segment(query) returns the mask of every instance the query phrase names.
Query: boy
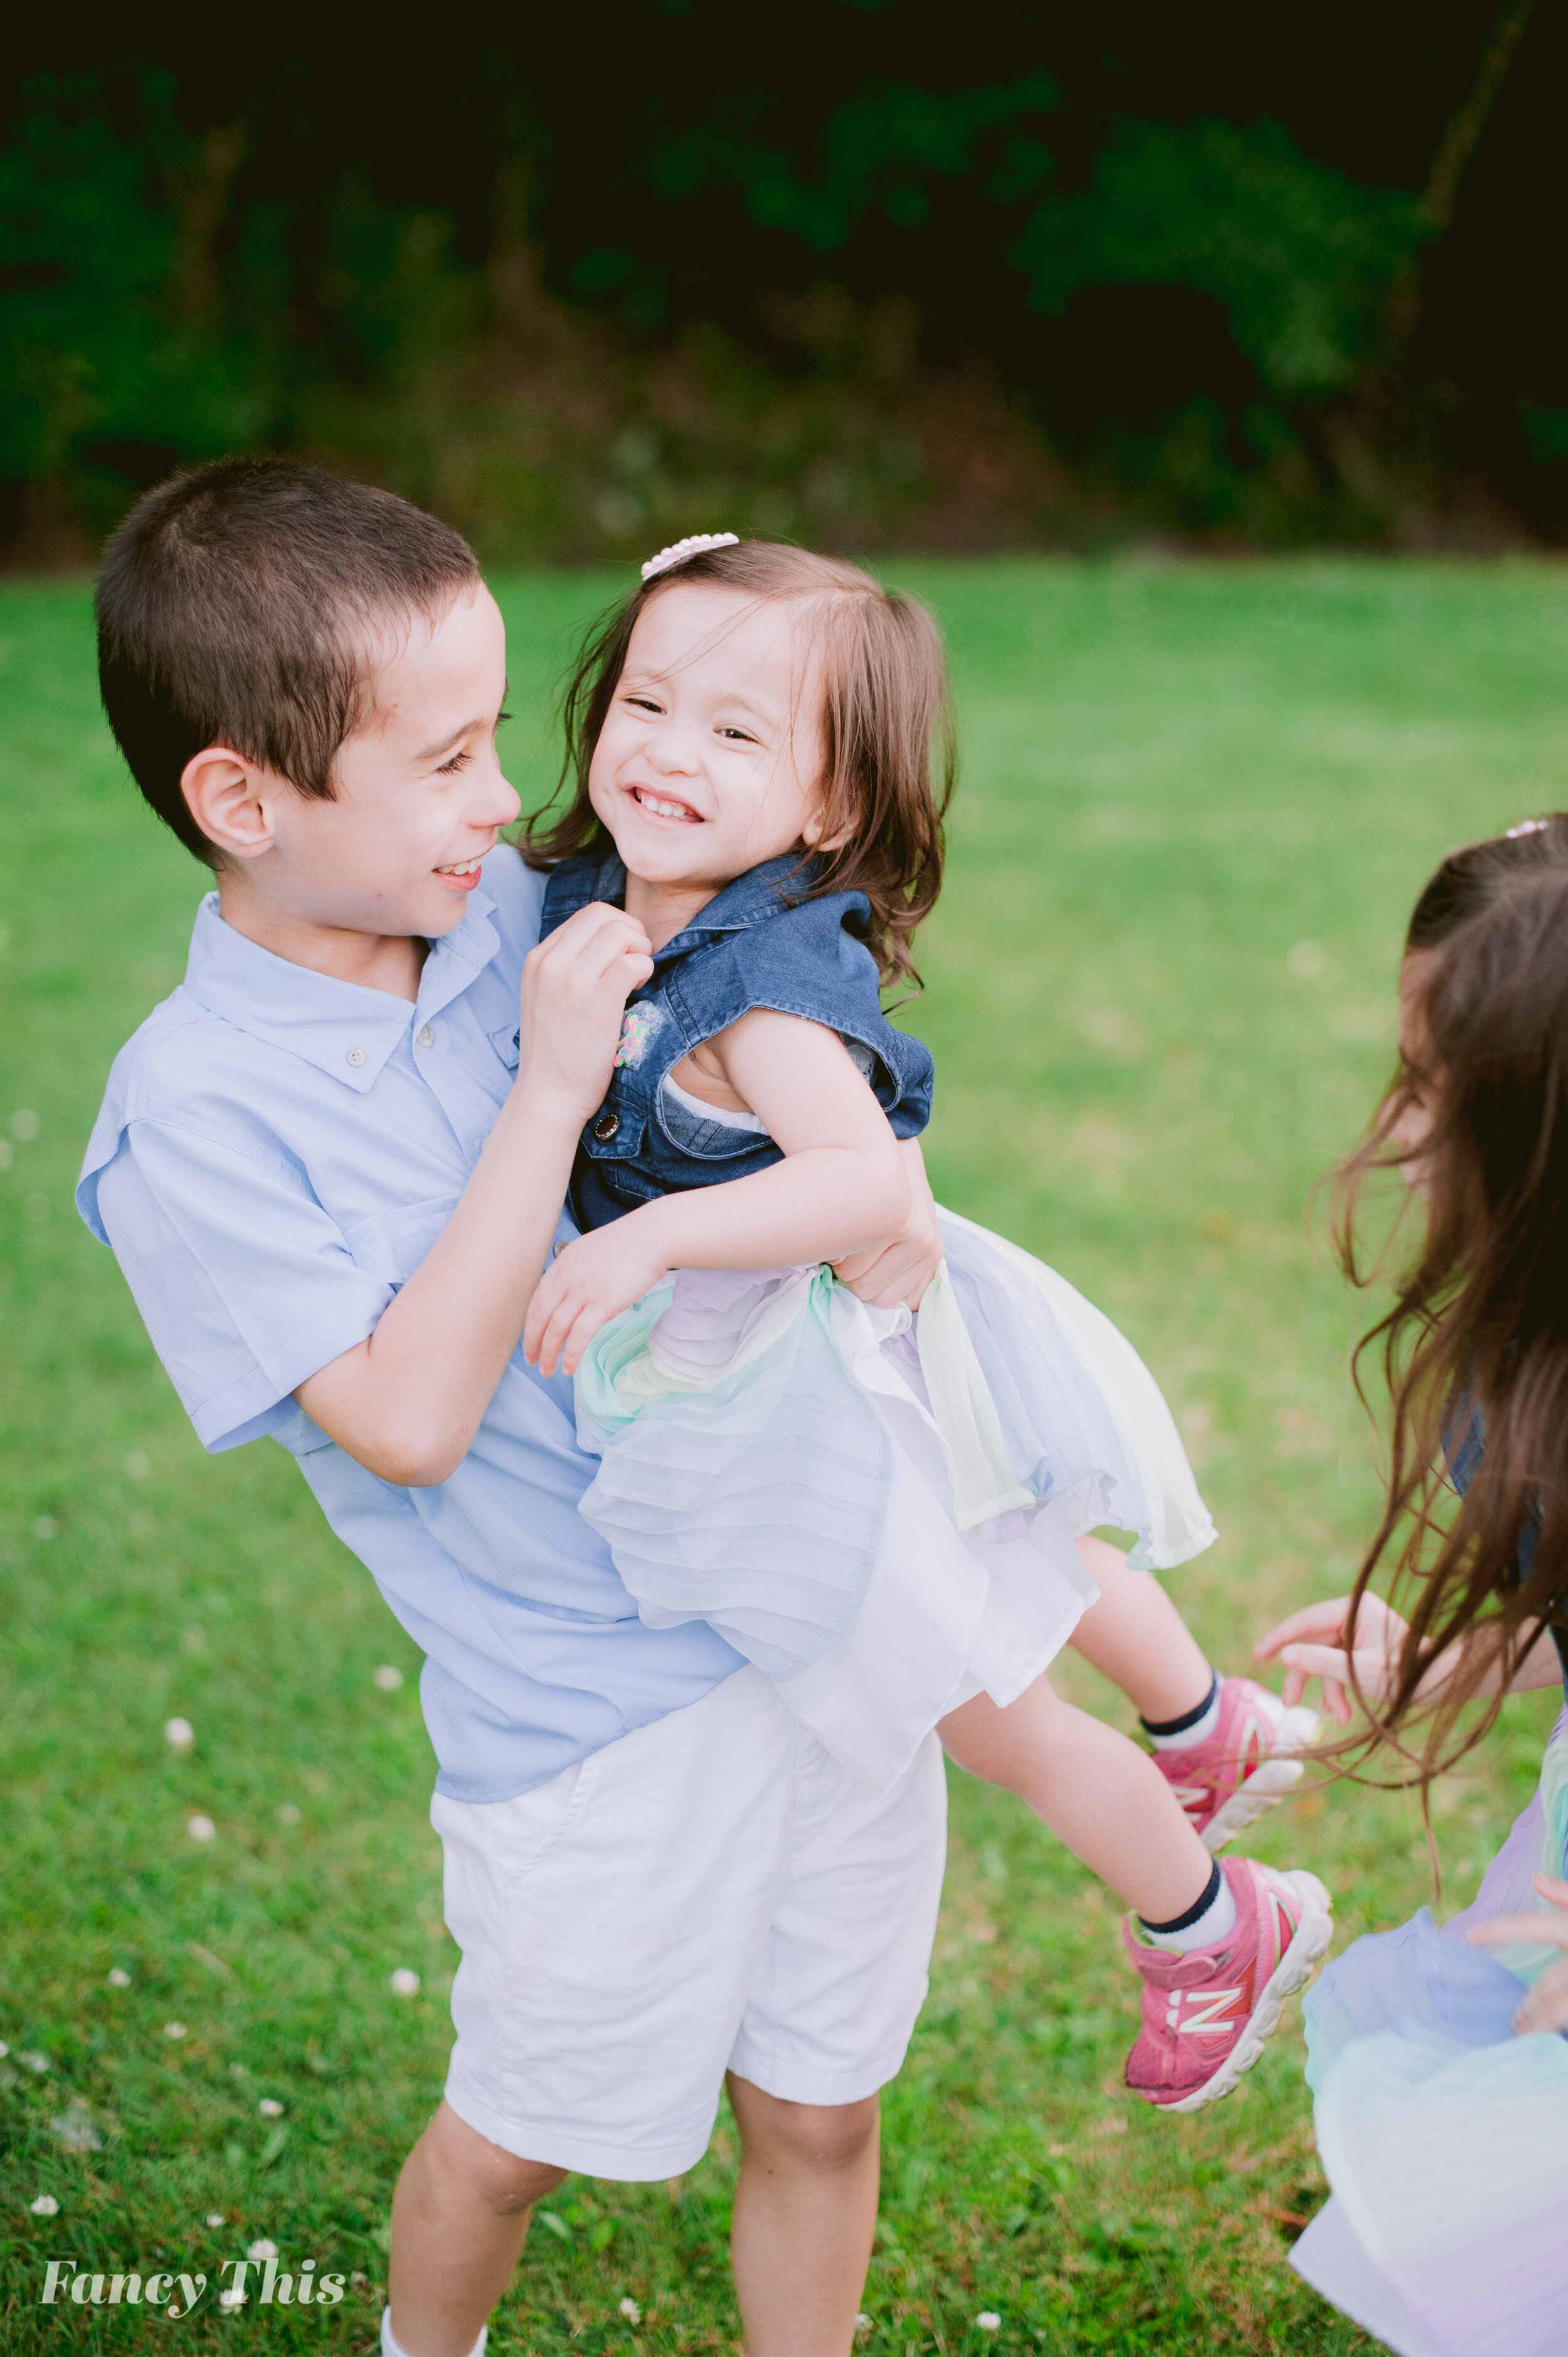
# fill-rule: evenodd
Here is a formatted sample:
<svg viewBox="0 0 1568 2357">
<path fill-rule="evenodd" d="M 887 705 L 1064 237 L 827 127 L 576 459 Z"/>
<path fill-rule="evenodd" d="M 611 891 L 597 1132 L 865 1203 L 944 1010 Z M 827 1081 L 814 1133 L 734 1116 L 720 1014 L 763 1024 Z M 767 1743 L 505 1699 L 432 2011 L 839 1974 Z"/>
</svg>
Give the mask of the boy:
<svg viewBox="0 0 1568 2357">
<path fill-rule="evenodd" d="M 213 1451 L 269 1434 L 291 1450 L 326 1513 L 426 1655 L 421 1696 L 439 1769 L 432 1818 L 445 1843 L 446 1915 L 463 1953 L 452 1996 L 456 2037 L 444 2102 L 403 2170 L 394 2200 L 386 2357 L 468 2357 L 519 2255 L 532 2202 L 570 2170 L 637 2179 L 679 2175 L 703 2152 L 725 2072 L 744 2145 L 733 2244 L 750 2357 L 839 2357 L 849 2347 L 875 2216 L 877 2087 L 897 2072 L 922 1996 L 943 1860 L 943 1783 L 935 1738 L 894 1792 L 871 1800 L 796 1727 L 765 1682 L 704 1625 L 645 1629 L 576 1504 L 595 1466 L 576 1449 L 570 1383 L 540 1378 L 516 1349 L 530 1297 L 555 1234 L 576 1137 L 606 1088 L 626 996 L 651 970 L 641 930 L 620 911 L 593 905 L 536 948 L 541 882 L 497 836 L 520 808 L 494 750 L 505 682 L 502 620 L 459 536 L 390 495 L 284 462 L 222 461 L 149 492 L 108 545 L 98 587 L 101 679 L 109 720 L 146 801 L 217 877 L 197 917 L 188 976 L 118 1057 L 78 1189 L 82 1216 L 114 1250 L 201 1440 Z M 861 1291 L 897 1298 L 940 1254 L 923 1208 L 900 1240 L 854 1265 Z"/>
</svg>

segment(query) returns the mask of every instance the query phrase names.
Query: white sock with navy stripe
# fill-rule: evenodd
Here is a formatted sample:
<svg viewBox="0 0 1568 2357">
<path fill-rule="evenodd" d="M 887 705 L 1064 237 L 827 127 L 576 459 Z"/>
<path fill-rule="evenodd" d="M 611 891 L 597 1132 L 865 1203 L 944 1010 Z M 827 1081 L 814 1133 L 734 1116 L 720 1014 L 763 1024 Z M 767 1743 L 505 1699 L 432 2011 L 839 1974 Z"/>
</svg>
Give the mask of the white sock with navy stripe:
<svg viewBox="0 0 1568 2357">
<path fill-rule="evenodd" d="M 403 2350 L 392 2333 L 390 2306 L 382 2312 L 381 2343 L 382 2357 L 409 2357 L 409 2353 Z M 488 2325 L 482 2328 L 468 2357 L 484 2357 L 488 2338 Z"/>
<path fill-rule="evenodd" d="M 1136 1920 L 1141 1935 L 1149 1943 L 1180 1953 L 1203 1948 L 1224 1938 L 1233 1929 L 1237 1920 L 1236 1901 L 1219 1862 L 1214 1862 L 1208 1885 L 1194 1906 L 1168 1922 L 1151 1923 L 1139 1916 Z"/>
</svg>

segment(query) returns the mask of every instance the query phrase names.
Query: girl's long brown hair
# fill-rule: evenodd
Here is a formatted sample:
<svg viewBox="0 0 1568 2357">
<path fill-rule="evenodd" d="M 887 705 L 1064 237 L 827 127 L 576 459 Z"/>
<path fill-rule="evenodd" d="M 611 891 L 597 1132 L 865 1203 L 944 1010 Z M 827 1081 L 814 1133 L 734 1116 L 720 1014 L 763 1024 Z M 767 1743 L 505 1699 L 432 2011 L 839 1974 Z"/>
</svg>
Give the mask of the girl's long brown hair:
<svg viewBox="0 0 1568 2357">
<path fill-rule="evenodd" d="M 651 600 L 684 586 L 721 586 L 758 600 L 786 600 L 800 605 L 810 635 L 800 651 L 815 657 L 823 697 L 823 837 L 844 839 L 802 871 L 800 899 L 858 889 L 871 904 L 866 939 L 885 983 L 915 980 L 910 939 L 940 892 L 944 852 L 943 823 L 954 783 L 955 748 L 944 657 L 937 625 L 918 599 L 883 587 L 859 566 L 779 544 L 753 541 L 700 554 L 643 584 L 599 622 L 577 659 L 564 698 L 565 755 L 555 794 L 528 823 L 523 856 L 535 867 L 612 845 L 587 793 L 590 765 L 639 618 Z M 570 796 L 565 811 L 550 819 L 564 793 Z"/>
<path fill-rule="evenodd" d="M 1568 1619 L 1568 813 L 1451 853 L 1421 892 L 1406 938 L 1407 1021 L 1396 1078 L 1365 1141 L 1338 1168 L 1336 1240 L 1347 1274 L 1364 1286 L 1376 1272 L 1358 1243 L 1357 1219 L 1366 1178 L 1410 1158 L 1390 1135 L 1394 1124 L 1418 1100 L 1434 1117 L 1418 1158 L 1426 1217 L 1420 1248 L 1398 1282 L 1395 1303 L 1358 1346 L 1358 1388 L 1364 1353 L 1376 1352 L 1393 1407 L 1386 1505 L 1355 1583 L 1357 1605 L 1380 1568 L 1392 1568 L 1391 1592 L 1411 1627 L 1387 1700 L 1372 1709 L 1373 1735 L 1406 1751 L 1423 1785 L 1470 1749 L 1497 1718 L 1500 1692 L 1466 1730 L 1459 1718 L 1488 1668 L 1498 1668 L 1500 1688 L 1544 1630 Z M 1439 1654 L 1469 1640 L 1467 1662 L 1432 1702 L 1417 1698 L 1418 1683 Z M 1485 1448 L 1456 1505 L 1448 1474 L 1467 1438 Z M 1401 1731 L 1416 1717 L 1426 1725 L 1421 1751 L 1410 1751 Z"/>
</svg>

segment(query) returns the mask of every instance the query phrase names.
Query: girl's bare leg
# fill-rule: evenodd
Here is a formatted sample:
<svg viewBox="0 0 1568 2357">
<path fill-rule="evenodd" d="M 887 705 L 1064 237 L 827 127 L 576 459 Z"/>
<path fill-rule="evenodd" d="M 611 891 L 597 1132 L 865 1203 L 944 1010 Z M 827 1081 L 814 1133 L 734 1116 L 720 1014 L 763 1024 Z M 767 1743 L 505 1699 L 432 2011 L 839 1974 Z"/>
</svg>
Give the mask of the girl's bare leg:
<svg viewBox="0 0 1568 2357">
<path fill-rule="evenodd" d="M 938 1730 L 950 1757 L 972 1774 L 1018 1793 L 1058 1838 L 1148 1923 L 1173 1922 L 1196 1906 L 1210 1884 L 1214 1864 L 1155 1762 L 1127 1737 L 1063 1701 L 1042 1676 L 1005 1710 L 983 1695 L 961 1706 L 941 1722 Z"/>
<path fill-rule="evenodd" d="M 1101 1589 L 1100 1600 L 1082 1615 L 1069 1643 L 1092 1666 L 1126 1695 L 1144 1719 L 1157 1725 L 1199 1709 L 1211 1691 L 1211 1667 L 1176 1607 L 1153 1574 L 1132 1568 L 1121 1549 L 1090 1535 L 1075 1542 L 1081 1563 Z"/>
</svg>

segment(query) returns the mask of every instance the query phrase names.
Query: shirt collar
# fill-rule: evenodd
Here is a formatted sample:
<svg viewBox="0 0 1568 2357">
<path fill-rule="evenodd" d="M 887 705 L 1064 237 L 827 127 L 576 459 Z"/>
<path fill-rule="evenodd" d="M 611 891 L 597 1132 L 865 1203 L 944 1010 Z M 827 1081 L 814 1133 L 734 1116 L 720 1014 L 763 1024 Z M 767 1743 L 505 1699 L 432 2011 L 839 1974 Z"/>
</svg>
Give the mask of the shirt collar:
<svg viewBox="0 0 1568 2357">
<path fill-rule="evenodd" d="M 403 1037 L 459 996 L 494 956 L 500 943 L 489 916 L 496 904 L 476 887 L 458 927 L 432 944 L 423 968 L 417 1000 L 413 1004 L 395 995 L 338 979 L 282 959 L 228 925 L 221 917 L 216 891 L 202 899 L 194 928 L 185 987 L 204 1008 L 249 1035 L 304 1060 L 361 1094 L 372 1085 Z"/>
</svg>

